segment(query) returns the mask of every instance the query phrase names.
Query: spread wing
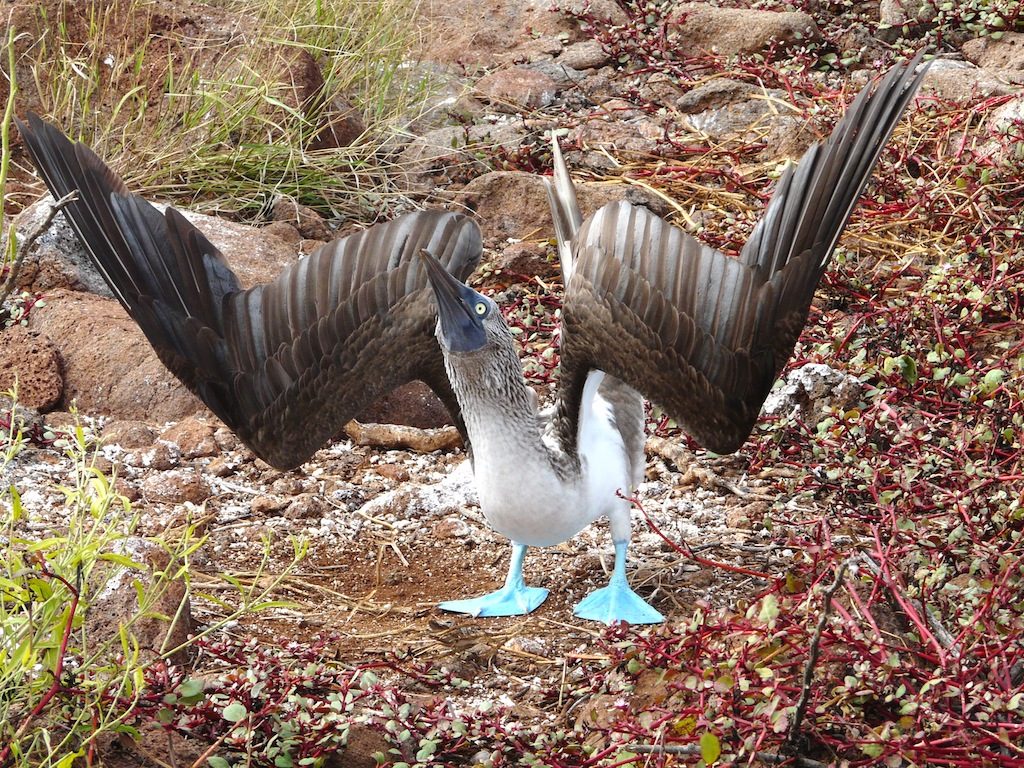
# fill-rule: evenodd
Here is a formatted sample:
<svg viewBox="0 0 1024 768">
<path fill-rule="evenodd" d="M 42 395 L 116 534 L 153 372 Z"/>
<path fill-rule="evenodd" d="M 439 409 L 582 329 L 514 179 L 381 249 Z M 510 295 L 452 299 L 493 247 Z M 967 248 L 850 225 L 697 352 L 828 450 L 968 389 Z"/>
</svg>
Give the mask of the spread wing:
<svg viewBox="0 0 1024 768">
<path fill-rule="evenodd" d="M 348 420 L 391 388 L 421 378 L 438 393 L 462 430 L 462 423 L 434 334 L 436 315 L 419 253 L 422 248 L 434 254 L 450 272 L 465 281 L 481 258 L 480 230 L 472 220 L 459 214 L 431 211 L 413 213 L 328 244 L 288 268 L 273 282 L 243 291 L 220 252 L 173 207 L 162 213 L 135 194 L 86 146 L 72 141 L 33 114 L 17 125 L 36 165 L 55 198 L 77 189 L 80 197 L 64 209 L 69 221 L 116 297 L 142 329 L 163 363 L 249 446 L 268 463 L 284 469 L 299 465 L 336 434 Z"/>
<path fill-rule="evenodd" d="M 795 168 L 790 164 L 778 182 L 773 197 L 738 259 L 730 258 L 698 241 L 646 210 L 621 201 L 607 205 L 582 224 L 574 240 L 575 270 L 567 285 L 563 316 L 559 426 L 565 445 L 574 445 L 580 401 L 587 372 L 596 368 L 617 377 L 664 407 L 703 446 L 720 453 L 735 451 L 748 436 L 773 383 L 790 355 L 805 322 L 813 295 L 838 240 L 884 146 L 924 76 L 919 55 L 909 63 L 895 67 L 879 82 L 868 85 L 856 98 L 827 141 L 811 147 Z"/>
</svg>

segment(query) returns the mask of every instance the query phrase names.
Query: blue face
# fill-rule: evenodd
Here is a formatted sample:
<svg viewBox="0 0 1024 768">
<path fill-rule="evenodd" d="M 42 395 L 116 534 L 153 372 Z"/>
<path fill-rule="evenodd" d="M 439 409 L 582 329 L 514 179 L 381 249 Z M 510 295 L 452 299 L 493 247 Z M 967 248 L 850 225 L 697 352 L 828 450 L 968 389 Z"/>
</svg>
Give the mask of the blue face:
<svg viewBox="0 0 1024 768">
<path fill-rule="evenodd" d="M 491 303 L 483 296 L 449 274 L 435 257 L 425 251 L 420 251 L 425 264 L 429 281 L 436 297 L 441 330 L 441 342 L 449 352 L 463 353 L 477 351 L 487 345 L 487 337 L 483 324 L 491 309 Z"/>
</svg>

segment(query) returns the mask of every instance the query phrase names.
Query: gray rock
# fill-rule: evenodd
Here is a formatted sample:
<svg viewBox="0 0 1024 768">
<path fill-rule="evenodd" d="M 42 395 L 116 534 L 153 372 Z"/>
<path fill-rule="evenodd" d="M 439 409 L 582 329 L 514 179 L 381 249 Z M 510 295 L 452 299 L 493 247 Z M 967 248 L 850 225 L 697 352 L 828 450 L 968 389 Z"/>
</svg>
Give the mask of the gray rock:
<svg viewBox="0 0 1024 768">
<path fill-rule="evenodd" d="M 481 97 L 492 104 L 494 108 L 500 111 L 512 112 L 541 109 L 554 103 L 566 80 L 562 84 L 548 73 L 529 66 L 519 66 L 498 70 L 483 77 L 476 83 L 476 88 Z"/>
<path fill-rule="evenodd" d="M 714 108 L 689 116 L 688 121 L 692 129 L 716 139 L 721 139 L 739 136 L 757 137 L 775 122 L 789 116 L 782 116 L 766 99 L 750 99 L 718 108 Z"/>
<path fill-rule="evenodd" d="M 556 62 L 562 63 L 576 70 L 590 70 L 599 68 L 611 62 L 611 57 L 596 40 L 584 40 L 565 47 Z"/>
<path fill-rule="evenodd" d="M 686 92 L 675 101 L 675 105 L 681 112 L 688 113 L 702 112 L 711 109 L 721 108 L 739 101 L 748 100 L 753 95 L 762 91 L 756 86 L 744 82 L 722 77 L 713 79 Z M 784 95 L 777 91 L 773 91 L 769 93 Z"/>
<path fill-rule="evenodd" d="M 669 32 L 674 49 L 693 51 L 713 51 L 725 55 L 764 51 L 774 42 L 788 44 L 817 41 L 822 38 L 812 17 L 802 12 L 780 12 L 744 9 L 720 8 L 705 3 L 693 2 L 679 4 L 675 9 L 681 20 L 669 25 Z"/>
<path fill-rule="evenodd" d="M 808 363 L 788 373 L 782 386 L 769 394 L 762 409 L 762 413 L 769 416 L 795 416 L 808 425 L 816 425 L 831 408 L 848 409 L 859 401 L 863 388 L 862 383 L 855 377 L 822 364 Z"/>
<path fill-rule="evenodd" d="M 87 256 L 84 249 L 61 213 L 37 240 L 33 249 L 27 254 L 18 285 L 20 289 L 32 291 L 49 291 L 59 288 L 68 288 L 113 298 L 111 292 Z M 295 260 L 296 250 L 276 236 L 252 227 L 189 211 L 181 211 L 223 254 L 245 287 L 272 280 L 288 264 Z M 24 210 L 15 223 L 20 238 L 37 229 L 47 214 L 52 198 L 46 197 Z M 163 211 L 167 206 L 156 203 L 156 209 Z"/>
<path fill-rule="evenodd" d="M 927 0 L 879 0 L 879 19 L 882 24 L 893 26 L 901 26 L 908 22 L 914 23 L 931 22 L 936 18 L 937 11 L 934 3 Z"/>
<path fill-rule="evenodd" d="M 400 154 L 397 164 L 403 177 L 401 182 L 406 189 L 414 193 L 428 193 L 438 186 L 461 185 L 489 170 L 489 165 L 480 159 L 479 155 L 500 146 L 510 151 L 517 149 L 525 139 L 526 133 L 520 124 L 509 121 L 490 124 L 481 124 L 464 127 L 452 126 L 431 131 L 413 140 Z"/>
<path fill-rule="evenodd" d="M 986 70 L 979 68 L 970 62 L 944 59 L 934 61 L 922 84 L 922 92 L 935 94 L 943 98 L 965 103 L 975 99 L 1021 92 L 1021 88 L 1009 83 Z"/>
</svg>

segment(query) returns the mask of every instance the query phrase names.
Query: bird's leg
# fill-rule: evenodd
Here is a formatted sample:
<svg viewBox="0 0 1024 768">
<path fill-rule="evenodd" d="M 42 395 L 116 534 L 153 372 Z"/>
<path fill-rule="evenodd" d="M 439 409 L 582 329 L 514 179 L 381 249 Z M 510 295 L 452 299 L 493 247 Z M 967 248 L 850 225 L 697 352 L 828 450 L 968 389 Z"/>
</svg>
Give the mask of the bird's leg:
<svg viewBox="0 0 1024 768">
<path fill-rule="evenodd" d="M 548 594 L 547 588 L 526 587 L 522 572 L 523 562 L 527 547 L 513 541 L 511 562 L 504 586 L 500 589 L 480 597 L 442 602 L 438 606 L 444 610 L 467 614 L 477 617 L 490 617 L 528 614 L 537 608 L 546 598 Z"/>
<path fill-rule="evenodd" d="M 624 621 L 631 624 L 651 624 L 664 622 L 663 615 L 647 603 L 629 586 L 625 571 L 627 550 L 629 541 L 629 514 L 628 507 L 616 509 L 610 514 L 612 533 L 615 552 L 615 565 L 608 586 L 594 591 L 574 607 L 574 614 L 579 617 L 609 624 L 619 621 Z"/>
</svg>

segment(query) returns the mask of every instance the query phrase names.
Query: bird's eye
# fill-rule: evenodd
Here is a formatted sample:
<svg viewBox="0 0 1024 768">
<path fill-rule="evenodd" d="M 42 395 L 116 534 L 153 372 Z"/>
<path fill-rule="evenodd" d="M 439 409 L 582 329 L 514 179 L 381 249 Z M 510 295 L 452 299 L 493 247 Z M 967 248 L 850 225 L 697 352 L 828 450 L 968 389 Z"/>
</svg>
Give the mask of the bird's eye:
<svg viewBox="0 0 1024 768">
<path fill-rule="evenodd" d="M 475 310 L 478 316 L 484 316 L 487 312 L 487 305 L 483 302 L 477 302 L 475 305 Z"/>
</svg>

